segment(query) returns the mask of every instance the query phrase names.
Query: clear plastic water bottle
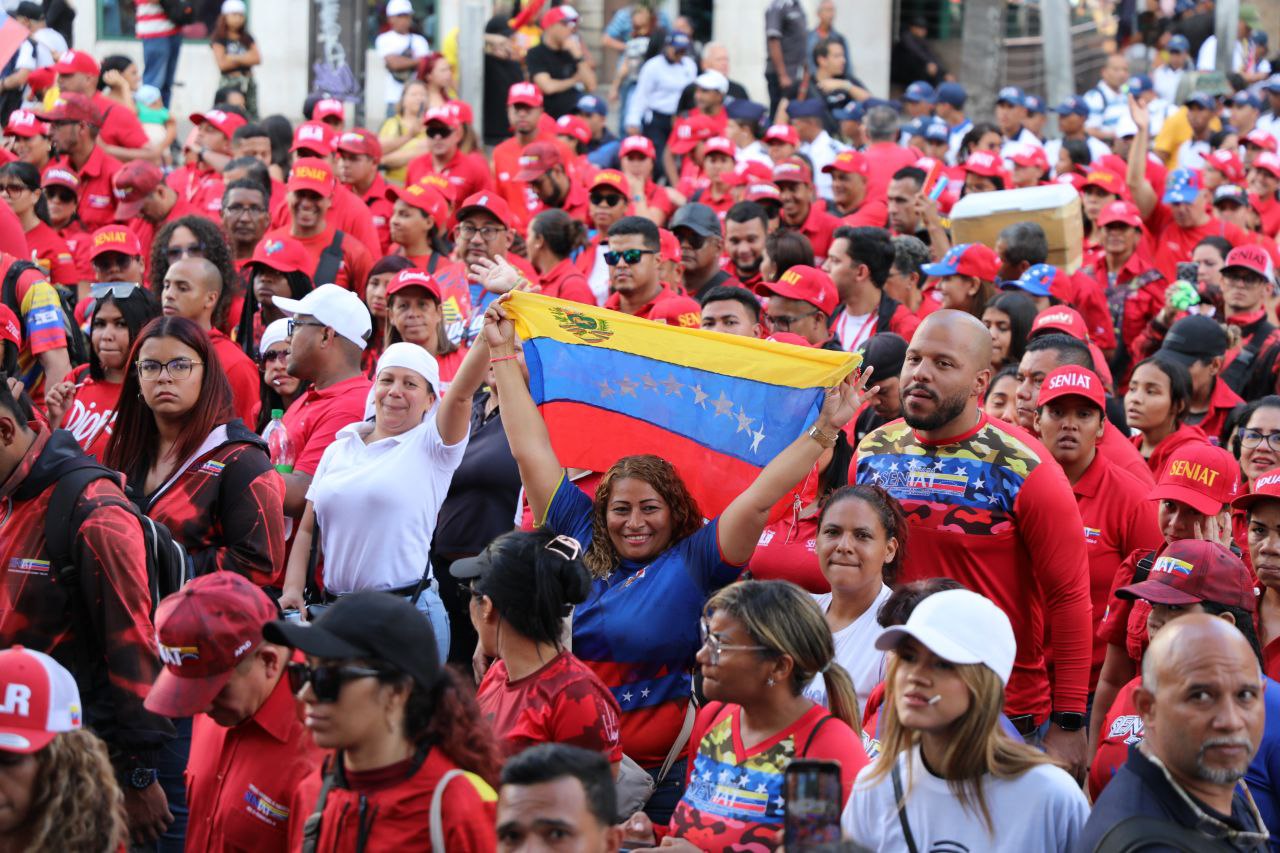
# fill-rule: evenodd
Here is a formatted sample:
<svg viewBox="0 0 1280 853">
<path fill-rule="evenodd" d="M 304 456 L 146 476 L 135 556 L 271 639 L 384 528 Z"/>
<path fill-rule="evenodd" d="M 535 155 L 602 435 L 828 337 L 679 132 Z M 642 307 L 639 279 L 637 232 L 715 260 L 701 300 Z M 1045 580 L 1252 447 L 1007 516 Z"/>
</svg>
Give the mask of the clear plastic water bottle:
<svg viewBox="0 0 1280 853">
<path fill-rule="evenodd" d="M 263 437 L 268 445 L 272 463 L 279 473 L 292 473 L 295 459 L 295 454 L 289 439 L 287 431 L 282 421 L 283 409 L 272 409 L 272 419 L 263 431 Z"/>
</svg>

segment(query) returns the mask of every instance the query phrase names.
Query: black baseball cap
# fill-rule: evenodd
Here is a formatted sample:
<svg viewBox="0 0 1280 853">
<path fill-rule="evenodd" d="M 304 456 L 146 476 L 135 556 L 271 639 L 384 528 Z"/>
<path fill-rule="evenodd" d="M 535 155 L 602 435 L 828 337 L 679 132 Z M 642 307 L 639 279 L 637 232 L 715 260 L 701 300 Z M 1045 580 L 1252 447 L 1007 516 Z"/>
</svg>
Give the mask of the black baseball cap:
<svg viewBox="0 0 1280 853">
<path fill-rule="evenodd" d="M 863 365 L 873 367 L 872 377 L 870 381 L 873 385 L 879 381 L 900 376 L 904 363 L 908 343 L 904 338 L 894 333 L 885 332 L 874 335 L 867 339 L 859 350 L 863 358 Z"/>
<path fill-rule="evenodd" d="M 722 235 L 719 217 L 713 209 L 704 204 L 694 202 L 685 204 L 678 209 L 668 224 L 668 230 L 674 231 L 680 227 L 686 227 L 705 237 L 711 236 L 718 237 Z"/>
<path fill-rule="evenodd" d="M 425 689 L 434 686 L 441 674 L 435 635 L 428 619 L 403 597 L 380 591 L 364 591 L 342 596 L 311 623 L 296 623 L 280 620 L 265 623 L 262 634 L 266 641 L 295 648 L 315 657 L 331 659 L 359 659 L 385 663 L 409 675 Z"/>
<path fill-rule="evenodd" d="M 1199 361 L 1205 361 L 1225 354 L 1228 346 L 1227 334 L 1220 324 L 1210 317 L 1192 314 L 1175 322 L 1166 335 L 1159 352 L 1168 356 L 1188 367 Z"/>
</svg>

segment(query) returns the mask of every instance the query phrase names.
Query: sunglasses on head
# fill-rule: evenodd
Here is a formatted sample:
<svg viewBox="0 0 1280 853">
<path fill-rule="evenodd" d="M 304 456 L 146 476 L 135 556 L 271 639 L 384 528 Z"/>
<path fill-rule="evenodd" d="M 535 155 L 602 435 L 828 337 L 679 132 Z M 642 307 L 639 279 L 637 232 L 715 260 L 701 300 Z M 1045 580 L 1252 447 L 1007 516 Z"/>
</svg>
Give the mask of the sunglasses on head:
<svg viewBox="0 0 1280 853">
<path fill-rule="evenodd" d="M 95 299 L 101 299 L 108 295 L 118 299 L 128 298 L 133 292 L 139 289 L 139 285 L 132 282 L 96 282 L 91 285 L 91 296 Z"/>
<path fill-rule="evenodd" d="M 359 678 L 376 677 L 383 673 L 370 668 L 351 665 L 333 664 L 314 666 L 300 662 L 289 662 L 286 668 L 290 689 L 296 695 L 309 683 L 317 702 L 330 703 L 337 701 L 343 686 L 348 682 Z"/>
<path fill-rule="evenodd" d="M 641 249 L 630 249 L 620 252 L 606 251 L 604 254 L 605 263 L 609 266 L 616 266 L 620 261 L 624 261 L 628 266 L 632 266 L 638 263 L 644 255 L 655 255 L 659 253 L 655 250 Z"/>
</svg>

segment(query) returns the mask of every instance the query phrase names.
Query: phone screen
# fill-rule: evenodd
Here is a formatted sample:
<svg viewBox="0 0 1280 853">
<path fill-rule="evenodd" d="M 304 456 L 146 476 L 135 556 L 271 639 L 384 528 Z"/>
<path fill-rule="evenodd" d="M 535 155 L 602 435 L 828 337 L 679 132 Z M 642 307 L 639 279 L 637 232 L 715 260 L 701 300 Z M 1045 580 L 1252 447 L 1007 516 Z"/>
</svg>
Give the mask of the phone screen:
<svg viewBox="0 0 1280 853">
<path fill-rule="evenodd" d="M 792 761 L 785 771 L 784 784 L 785 796 L 784 845 L 787 852 L 804 851 L 811 853 L 838 849 L 841 838 L 840 818 L 843 807 L 839 762 L 800 759 Z"/>
</svg>

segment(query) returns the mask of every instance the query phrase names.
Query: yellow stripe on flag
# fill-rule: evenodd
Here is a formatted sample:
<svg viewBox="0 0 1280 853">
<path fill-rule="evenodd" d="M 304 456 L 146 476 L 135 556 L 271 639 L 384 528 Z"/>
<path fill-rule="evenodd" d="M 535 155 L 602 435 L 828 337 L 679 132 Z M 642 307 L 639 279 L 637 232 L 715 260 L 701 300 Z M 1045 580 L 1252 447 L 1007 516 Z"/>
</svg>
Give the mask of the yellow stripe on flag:
<svg viewBox="0 0 1280 853">
<path fill-rule="evenodd" d="M 716 332 L 670 326 L 602 308 L 526 292 L 513 292 L 505 307 L 514 322 L 517 334 L 524 340 L 546 338 L 564 343 L 619 351 L 705 371 L 786 387 L 806 388 L 831 387 L 843 380 L 862 360 L 857 354 L 791 345 Z"/>
</svg>

